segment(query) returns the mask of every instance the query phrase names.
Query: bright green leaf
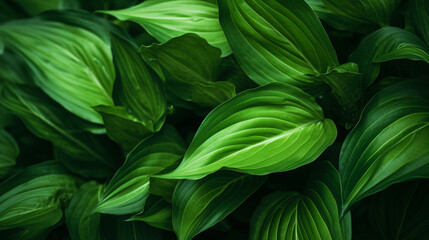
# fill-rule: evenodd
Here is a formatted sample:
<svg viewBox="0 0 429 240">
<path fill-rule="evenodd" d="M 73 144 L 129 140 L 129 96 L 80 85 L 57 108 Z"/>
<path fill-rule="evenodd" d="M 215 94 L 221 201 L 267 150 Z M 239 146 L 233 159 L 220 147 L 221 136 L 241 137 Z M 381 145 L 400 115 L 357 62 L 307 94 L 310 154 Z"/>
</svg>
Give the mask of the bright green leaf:
<svg viewBox="0 0 429 240">
<path fill-rule="evenodd" d="M 335 125 L 332 120 L 324 118 L 322 110 L 312 97 L 294 86 L 277 83 L 273 83 L 243 92 L 214 109 L 206 118 L 199 128 L 179 167 L 172 172 L 159 176 L 163 178 L 178 179 L 199 179 L 222 168 L 226 168 L 236 171 L 257 175 L 265 175 L 271 173 L 291 170 L 314 161 L 335 139 L 337 133 Z"/>
<path fill-rule="evenodd" d="M 385 88 L 375 95 L 366 106 L 361 116 L 360 122 L 346 138 L 341 149 L 340 160 L 340 172 L 343 184 L 343 211 L 347 210 L 351 205 L 363 198 L 380 191 L 394 183 L 421 177 L 429 177 L 429 153 L 428 143 L 429 131 L 429 96 L 427 92 L 429 85 L 424 82 L 408 80 Z"/>
<path fill-rule="evenodd" d="M 0 37 L 4 39 L 6 48 L 9 48 L 24 56 L 30 67 L 36 75 L 36 84 L 42 88 L 48 95 L 67 109 L 78 116 L 95 123 L 102 123 L 101 116 L 93 110 L 91 106 L 102 105 L 113 105 L 112 93 L 115 76 L 110 45 L 94 34 L 84 29 L 57 22 L 31 19 L 27 20 L 13 21 L 0 26 Z"/>
<path fill-rule="evenodd" d="M 233 211 L 246 199 L 260 187 L 264 183 L 265 178 L 231 172 L 220 172 L 208 176 L 199 180 L 180 180 L 174 192 L 172 201 L 173 205 L 173 227 L 179 240 L 189 240 L 199 233 L 211 227 L 221 221 Z"/>
<path fill-rule="evenodd" d="M 146 139 L 141 142 L 130 152 L 124 165 L 117 171 L 115 175 L 109 183 L 102 195 L 95 211 L 102 213 L 121 215 L 136 213 L 140 212 L 144 209 L 145 202 L 149 194 L 150 177 L 162 171 L 182 158 L 185 150 L 184 144 L 177 132 L 172 126 L 166 125 L 161 131 L 150 138 Z"/>
<path fill-rule="evenodd" d="M 4 177 L 8 174 L 10 169 L 16 164 L 16 158 L 18 157 L 19 153 L 19 148 L 16 142 L 12 136 L 7 132 L 4 130 L 0 130 L 0 150 L 1 148 L 0 155 L 0 178 Z"/>
<path fill-rule="evenodd" d="M 222 81 L 215 81 L 219 70 L 221 58 L 221 54 L 220 50 L 209 45 L 206 40 L 194 34 L 187 34 L 173 39 L 163 44 L 154 44 L 148 47 L 142 46 L 139 51 L 144 57 L 152 60 L 156 60 L 166 71 L 166 84 L 168 88 L 183 100 L 194 102 L 202 106 L 214 107 L 227 100 L 235 95 L 235 87 L 233 83 Z"/>
<path fill-rule="evenodd" d="M 379 63 L 392 60 L 402 59 L 406 59 L 429 62 L 429 47 L 421 40 L 418 37 L 411 33 L 402 29 L 394 27 L 384 27 L 366 36 L 355 50 L 350 57 L 350 60 L 358 64 L 361 72 L 364 74 L 364 87 L 367 87 L 374 82 L 379 73 L 380 67 Z"/>
<path fill-rule="evenodd" d="M 100 178 L 109 176 L 117 164 L 116 154 L 112 153 L 115 148 L 111 148 L 111 143 L 105 141 L 103 137 L 94 135 L 87 132 L 80 128 L 80 119 L 67 111 L 50 99 L 38 88 L 14 85 L 4 85 L 0 90 L 0 104 L 19 117 L 29 129 L 38 137 L 51 141 L 56 149 L 57 158 L 61 160 L 69 169 L 86 177 L 93 177 Z"/>
<path fill-rule="evenodd" d="M 103 186 L 93 181 L 84 184 L 75 192 L 72 198 L 65 211 L 65 220 L 72 240 L 96 240 L 100 239 L 100 213 L 91 214 L 93 209 L 96 207 L 102 191 Z"/>
<path fill-rule="evenodd" d="M 251 225 L 250 240 L 257 240 L 274 239 L 283 240 L 295 239 L 299 240 L 316 239 L 325 240 L 338 240 L 347 239 L 342 233 L 339 212 L 341 193 L 340 176 L 334 167 L 327 162 L 323 162 L 315 167 L 313 174 L 310 178 L 307 188 L 303 194 L 296 192 L 276 192 L 264 198 L 253 214 Z"/>
<path fill-rule="evenodd" d="M 271 82 L 285 82 L 301 86 L 315 83 L 315 79 L 309 76 L 322 74 L 338 64 L 336 53 L 330 41 L 317 16 L 309 6 L 302 0 L 281 1 L 273 0 L 218 0 L 221 24 L 237 60 L 241 67 L 252 80 L 261 85 Z"/>
<path fill-rule="evenodd" d="M 77 179 L 68 172 L 59 162 L 51 161 L 47 161 L 26 168 L 18 174 L 4 181 L 0 185 L 0 230 L 16 228 L 44 229 L 52 226 L 61 220 L 63 214 L 61 207 L 71 196 L 76 189 Z"/>
<path fill-rule="evenodd" d="M 160 42 L 163 43 L 171 39 L 182 35 L 186 33 L 194 33 L 206 39 L 212 45 L 222 50 L 222 56 L 228 56 L 231 52 L 229 46 L 218 20 L 218 8 L 215 0 L 146 0 L 140 4 L 126 9 L 109 11 L 100 11 L 114 16 L 122 21 L 130 20 L 139 24 L 148 32 Z"/>
</svg>

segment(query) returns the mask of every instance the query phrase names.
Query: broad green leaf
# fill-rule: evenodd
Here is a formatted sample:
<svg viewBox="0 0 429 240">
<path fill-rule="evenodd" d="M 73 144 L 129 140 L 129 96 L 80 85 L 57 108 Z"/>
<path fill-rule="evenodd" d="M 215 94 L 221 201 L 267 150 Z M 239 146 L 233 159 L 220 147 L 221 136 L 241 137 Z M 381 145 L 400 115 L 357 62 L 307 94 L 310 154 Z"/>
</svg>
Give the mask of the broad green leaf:
<svg viewBox="0 0 429 240">
<path fill-rule="evenodd" d="M 91 214 L 93 209 L 96 207 L 102 191 L 103 186 L 93 181 L 84 184 L 75 192 L 72 198 L 65 211 L 65 221 L 70 234 L 72 240 L 96 240 L 100 239 L 100 213 Z"/>
<path fill-rule="evenodd" d="M 116 240 L 120 239 L 129 240 L 163 240 L 162 233 L 159 229 L 157 229 L 149 226 L 145 223 L 137 221 L 126 221 L 126 219 L 121 216 L 107 215 L 102 215 L 100 221 L 101 227 L 100 231 L 101 239 L 106 240 Z"/>
<path fill-rule="evenodd" d="M 163 43 L 171 39 L 182 35 L 186 33 L 194 33 L 204 38 L 212 45 L 222 50 L 222 56 L 226 56 L 232 53 L 219 22 L 218 13 L 218 8 L 215 0 L 146 0 L 140 4 L 126 9 L 107 11 L 100 11 L 114 16 L 122 21 L 131 21 L 136 22 L 160 42 Z"/>
<path fill-rule="evenodd" d="M 410 4 L 410 13 L 414 27 L 416 31 L 429 46 L 429 2 L 426 0 L 411 0 L 409 4 Z"/>
<path fill-rule="evenodd" d="M 148 47 L 144 46 L 140 47 L 140 52 L 144 57 L 158 62 L 166 72 L 166 84 L 168 88 L 183 100 L 194 102 L 202 106 L 214 107 L 227 100 L 235 95 L 235 89 L 234 84 L 224 81 L 216 81 L 217 73 L 219 69 L 221 58 L 221 54 L 220 50 L 209 45 L 206 40 L 194 34 L 186 34 L 182 36 L 172 39 L 162 45 L 154 44 Z"/>
<path fill-rule="evenodd" d="M 46 0 L 42 1 L 36 0 L 12 0 L 19 5 L 27 12 L 31 15 L 34 16 L 46 11 L 58 9 L 64 9 L 75 8 L 79 5 L 78 4 L 77 0 Z"/>
<path fill-rule="evenodd" d="M 427 179 L 418 181 L 408 182 L 394 185 L 374 196 L 370 199 L 369 210 L 369 220 L 380 239 L 387 240 L 421 240 L 428 239 L 429 235 L 429 210 L 427 207 L 429 203 L 429 191 Z"/>
<path fill-rule="evenodd" d="M 376 24 L 380 26 L 385 26 L 389 24 L 395 11 L 401 0 L 376 0 L 378 1 L 370 0 L 321 0 L 327 9 L 331 11 L 335 14 L 351 20 L 358 23 L 371 24 Z"/>
<path fill-rule="evenodd" d="M 316 83 L 315 79 L 307 75 L 317 75 L 322 74 L 338 64 L 336 53 L 324 29 L 317 16 L 309 6 L 302 0 L 281 1 L 273 0 L 218 0 L 219 8 L 220 22 L 238 63 L 252 80 L 261 85 L 271 82 L 285 82 L 296 85 L 303 86 Z"/>
<path fill-rule="evenodd" d="M 291 170 L 314 161 L 335 139 L 337 133 L 335 125 L 332 120 L 324 118 L 322 110 L 312 97 L 301 90 L 291 85 L 272 83 L 267 85 L 243 92 L 214 109 L 205 119 L 199 128 L 179 167 L 172 172 L 159 176 L 163 178 L 178 179 L 199 179 L 222 168 L 257 175 L 265 175 L 271 173 Z"/>
<path fill-rule="evenodd" d="M 68 172 L 59 162 L 53 161 L 48 161 L 25 168 L 18 174 L 4 181 L 0 185 L 0 230 L 16 228 L 42 229 L 50 227 L 54 225 L 61 220 L 63 214 L 61 207 L 71 196 L 76 189 L 77 179 Z"/>
<path fill-rule="evenodd" d="M 119 106 L 97 106 L 93 108 L 103 117 L 104 123 L 108 136 L 114 141 L 119 143 L 126 152 L 132 150 L 135 145 L 143 139 L 149 136 L 154 133 L 147 129 L 145 125 L 143 125 L 141 121 L 127 111 L 125 107 Z"/>
<path fill-rule="evenodd" d="M 40 89 L 32 87 L 13 85 L 4 85 L 0 90 L 0 104 L 16 115 L 22 120 L 29 130 L 39 137 L 51 141 L 56 149 L 57 158 L 61 160 L 71 171 L 78 173 L 86 177 L 92 177 L 101 178 L 109 176 L 116 167 L 118 160 L 113 152 L 115 149 L 111 147 L 111 143 L 105 141 L 102 136 L 96 136 L 80 129 L 80 119 L 67 111 L 46 96 Z"/>
<path fill-rule="evenodd" d="M 128 220 L 135 221 L 141 221 L 146 223 L 151 226 L 169 231 L 173 231 L 172 220 L 172 208 L 171 204 L 164 199 L 150 194 L 146 202 L 144 211 L 141 213 L 133 216 Z"/>
<path fill-rule="evenodd" d="M 6 48 L 13 50 L 24 57 L 32 70 L 36 75 L 36 84 L 42 88 L 48 95 L 67 109 L 80 117 L 95 123 L 102 123 L 101 116 L 93 110 L 91 106 L 102 105 L 113 105 L 112 95 L 113 83 L 115 78 L 110 43 L 104 41 L 96 35 L 84 29 L 57 22 L 32 19 L 28 20 L 13 21 L 0 26 L 0 38 L 4 39 Z"/>
<path fill-rule="evenodd" d="M 340 220 L 339 209 L 341 201 L 341 189 L 340 176 L 334 167 L 329 162 L 324 162 L 317 165 L 310 179 L 306 190 L 302 194 L 297 192 L 275 192 L 264 198 L 253 214 L 250 229 L 250 240 L 279 239 L 303 239 L 338 240 L 347 239 L 347 237 L 343 237 Z M 350 217 L 346 220 L 350 221 Z"/>
<path fill-rule="evenodd" d="M 408 80 L 385 88 L 375 95 L 366 106 L 357 125 L 347 137 L 344 142 L 341 150 L 339 167 L 343 185 L 343 211 L 347 210 L 351 205 L 363 198 L 380 191 L 394 183 L 421 177 L 429 177 L 429 150 L 428 146 L 429 128 L 429 97 L 427 90 L 429 86 L 426 82 Z"/>
<path fill-rule="evenodd" d="M 141 142 L 128 154 L 127 159 L 123 166 L 118 170 L 106 188 L 101 197 L 95 212 L 110 214 L 123 215 L 141 212 L 144 208 L 145 202 L 149 194 L 150 177 L 162 171 L 182 158 L 185 150 L 185 146 L 177 132 L 172 126 L 166 125 L 161 131 L 150 138 L 146 139 Z"/>
<path fill-rule="evenodd" d="M 232 212 L 262 185 L 266 178 L 230 172 L 219 172 L 198 180 L 180 180 L 173 194 L 173 211 L 172 215 L 173 221 L 173 228 L 179 240 L 190 240 L 196 235 L 221 221 Z"/>
<path fill-rule="evenodd" d="M 411 33 L 402 29 L 394 27 L 384 27 L 366 36 L 355 50 L 350 57 L 350 60 L 358 64 L 361 72 L 364 74 L 364 87 L 367 87 L 374 82 L 379 73 L 380 67 L 379 63 L 399 59 L 408 59 L 418 61 L 426 61 L 429 65 L 429 47 L 421 40 L 418 37 Z"/>
<path fill-rule="evenodd" d="M 114 92 L 115 103 L 123 106 L 143 124 L 149 131 L 153 132 L 160 131 L 165 119 L 166 101 L 164 95 L 164 91 L 161 80 L 157 76 L 143 60 L 137 52 L 137 47 L 132 45 L 119 37 L 112 36 L 112 44 L 113 54 L 120 79 L 116 84 Z"/>
<path fill-rule="evenodd" d="M 12 136 L 7 132 L 4 130 L 0 130 L 0 178 L 2 178 L 8 175 L 9 171 L 16 163 L 16 158 L 18 157 L 19 153 L 19 148 L 16 142 Z"/>
</svg>

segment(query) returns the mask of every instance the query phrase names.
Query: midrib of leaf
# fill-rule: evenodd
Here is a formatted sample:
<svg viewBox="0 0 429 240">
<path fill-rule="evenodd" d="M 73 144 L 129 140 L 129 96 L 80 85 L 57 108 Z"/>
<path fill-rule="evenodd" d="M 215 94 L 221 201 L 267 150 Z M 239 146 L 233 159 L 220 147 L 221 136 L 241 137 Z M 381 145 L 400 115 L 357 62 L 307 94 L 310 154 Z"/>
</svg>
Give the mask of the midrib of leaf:
<svg viewBox="0 0 429 240">
<path fill-rule="evenodd" d="M 111 167 L 113 166 L 112 164 L 108 162 L 101 156 L 83 144 L 78 140 L 71 136 L 66 132 L 59 128 L 54 124 L 43 116 L 38 113 L 34 111 L 30 111 L 30 113 L 34 115 L 40 119 L 55 130 L 72 142 L 74 143 L 89 153 L 102 162 Z M 15 94 L 19 99 L 27 108 L 27 109 L 31 109 L 27 103 L 24 99 L 22 99 L 20 95 L 15 93 Z"/>
</svg>

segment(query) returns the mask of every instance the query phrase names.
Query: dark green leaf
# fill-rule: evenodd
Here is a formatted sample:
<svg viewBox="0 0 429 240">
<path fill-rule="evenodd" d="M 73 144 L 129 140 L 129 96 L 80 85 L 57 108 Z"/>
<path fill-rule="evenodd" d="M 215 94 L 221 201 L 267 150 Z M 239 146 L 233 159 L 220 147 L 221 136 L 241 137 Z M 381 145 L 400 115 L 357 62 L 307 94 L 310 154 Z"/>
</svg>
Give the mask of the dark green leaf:
<svg viewBox="0 0 429 240">
<path fill-rule="evenodd" d="M 100 11 L 114 16 L 122 21 L 130 20 L 139 24 L 148 32 L 159 41 L 163 43 L 171 39 L 182 35 L 186 33 L 194 33 L 206 39 L 212 45 L 221 49 L 223 57 L 229 55 L 231 51 L 218 20 L 218 8 L 215 0 L 166 0 L 162 1 L 154 0 L 146 0 L 140 4 L 126 9 L 110 11 Z"/>
<path fill-rule="evenodd" d="M 429 97 L 427 90 L 429 86 L 426 82 L 408 80 L 385 88 L 375 95 L 366 106 L 357 125 L 344 141 L 340 156 L 340 169 L 343 185 L 343 212 L 360 199 L 380 191 L 394 183 L 420 177 L 429 177 L 429 151 L 428 145 L 429 129 Z"/>
<path fill-rule="evenodd" d="M 47 161 L 40 164 L 33 165 L 25 169 L 18 174 L 8 179 L 0 184 L 0 230 L 10 229 L 14 228 L 45 229 L 54 225 L 61 220 L 63 214 L 61 207 L 71 196 L 76 189 L 77 181 L 76 177 L 72 176 L 59 162 L 51 161 Z"/>
<path fill-rule="evenodd" d="M 294 86 L 277 83 L 273 83 L 243 92 L 214 109 L 206 118 L 199 128 L 179 167 L 172 172 L 159 176 L 163 178 L 178 179 L 199 179 L 222 168 L 226 168 L 241 172 L 258 175 L 265 175 L 271 173 L 291 170 L 314 161 L 335 139 L 337 133 L 335 125 L 332 120 L 324 118 L 322 110 L 312 97 Z"/>
<path fill-rule="evenodd" d="M 422 37 L 429 46 L 429 1 L 425 0 L 411 0 L 410 3 L 410 14 L 413 22 L 414 28 L 418 34 Z"/>
<path fill-rule="evenodd" d="M 102 215 L 100 220 L 101 228 L 101 239 L 106 240 L 116 240 L 120 239 L 129 240 L 159 240 L 163 239 L 160 230 L 153 228 L 149 226 L 145 223 L 137 221 L 128 221 L 120 216 L 108 215 Z"/>
<path fill-rule="evenodd" d="M 92 210 L 96 207 L 101 194 L 103 186 L 92 181 L 84 184 L 75 192 L 72 198 L 65 211 L 65 220 L 72 240 L 96 240 L 100 239 L 100 214 L 98 213 L 92 214 Z"/>
<path fill-rule="evenodd" d="M 339 213 L 341 194 L 340 176 L 334 167 L 329 162 L 324 162 L 316 166 L 308 184 L 306 191 L 302 194 L 295 192 L 276 192 L 264 198 L 253 214 L 251 225 L 250 239 L 254 240 L 275 239 L 314 239 L 327 240 L 331 239 L 335 240 L 348 239 L 342 232 Z M 350 217 L 346 219 L 350 222 Z"/>
<path fill-rule="evenodd" d="M 0 155 L 0 178 L 2 178 L 8 175 L 9 171 L 16 163 L 16 158 L 18 157 L 19 153 L 19 149 L 17 144 L 13 137 L 7 132 L 3 130 L 0 130 L 0 150 L 1 148 Z"/>
<path fill-rule="evenodd" d="M 209 45 L 206 40 L 194 34 L 187 34 L 173 39 L 161 45 L 155 44 L 148 47 L 142 46 L 139 52 L 145 57 L 152 60 L 156 60 L 166 71 L 166 84 L 168 88 L 183 100 L 194 102 L 204 106 L 214 107 L 227 100 L 235 95 L 235 88 L 233 84 L 229 82 L 221 81 L 216 82 L 216 76 L 219 69 L 221 51 L 216 48 Z"/>
<path fill-rule="evenodd" d="M 25 11 L 34 16 L 46 11 L 58 9 L 62 9 L 75 8 L 79 5 L 78 4 L 77 0 L 46 0 L 42 1 L 34 0 L 14 0 L 12 1 L 20 5 Z"/>
<path fill-rule="evenodd" d="M 266 178 L 258 177 L 230 172 L 220 172 L 208 176 L 199 180 L 181 180 L 176 187 L 173 196 L 173 227 L 179 240 L 189 240 L 199 233 L 211 227 L 221 221 L 233 211 L 246 199 L 260 187 Z"/>
<path fill-rule="evenodd" d="M 141 142 L 130 152 L 124 165 L 117 171 L 115 175 L 109 183 L 102 195 L 95 212 L 122 215 L 141 212 L 144 208 L 145 202 L 149 194 L 150 177 L 162 171 L 182 158 L 185 150 L 184 143 L 174 128 L 167 124 L 161 131 L 150 138 L 146 139 Z"/>
<path fill-rule="evenodd" d="M 172 205 L 162 198 L 152 195 L 147 199 L 143 213 L 132 216 L 129 220 L 134 221 L 140 221 L 145 222 L 149 225 L 158 228 L 170 231 L 173 231 L 172 220 Z"/>
</svg>

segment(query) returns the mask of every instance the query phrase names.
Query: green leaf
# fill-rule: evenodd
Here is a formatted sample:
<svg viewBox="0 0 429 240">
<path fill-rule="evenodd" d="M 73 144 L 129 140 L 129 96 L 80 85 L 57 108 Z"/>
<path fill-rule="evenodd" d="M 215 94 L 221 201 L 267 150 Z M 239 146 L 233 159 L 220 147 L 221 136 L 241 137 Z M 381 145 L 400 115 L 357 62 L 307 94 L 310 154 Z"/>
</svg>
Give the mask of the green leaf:
<svg viewBox="0 0 429 240">
<path fill-rule="evenodd" d="M 222 27 L 240 66 L 252 80 L 261 85 L 271 82 L 285 82 L 296 85 L 303 86 L 316 83 L 315 79 L 309 76 L 322 74 L 338 64 L 337 56 L 333 47 L 317 16 L 303 0 L 284 1 L 270 0 L 218 0 L 220 20 Z"/>
<path fill-rule="evenodd" d="M 232 212 L 245 200 L 259 188 L 266 179 L 262 177 L 258 177 L 230 172 L 220 172 L 208 176 L 199 180 L 180 180 L 173 194 L 173 228 L 179 240 L 190 240 L 196 235 L 221 221 Z"/>
<path fill-rule="evenodd" d="M 37 229 L 29 229 L 15 228 L 13 229 L 0 231 L 0 236 L 2 240 L 18 240 L 16 239 L 23 240 L 33 240 L 46 239 L 50 233 L 52 229 L 52 228 L 45 229 L 45 228 L 41 229 L 35 228 Z"/>
<path fill-rule="evenodd" d="M 146 223 L 151 226 L 169 231 L 173 231 L 172 220 L 172 205 L 162 198 L 152 195 L 150 195 L 147 200 L 145 206 L 147 206 L 142 213 L 133 216 L 128 220 L 133 221 L 141 221 Z"/>
<path fill-rule="evenodd" d="M 209 45 L 206 40 L 194 34 L 187 34 L 170 40 L 163 44 L 154 44 L 148 47 L 144 46 L 140 47 L 140 53 L 146 58 L 154 60 L 160 64 L 166 72 L 166 84 L 168 88 L 183 100 L 194 102 L 202 106 L 214 107 L 227 100 L 235 95 L 235 87 L 233 83 L 222 81 L 215 81 L 219 70 L 221 58 L 221 54 L 220 50 Z"/>
<path fill-rule="evenodd" d="M 373 83 L 379 74 L 380 67 L 379 63 L 399 59 L 408 59 L 418 61 L 424 61 L 429 63 L 429 47 L 421 40 L 418 37 L 411 33 L 402 29 L 394 27 L 384 27 L 366 36 L 355 50 L 350 57 L 350 60 L 358 64 L 361 72 L 364 74 L 364 87 L 367 87 Z"/>
<path fill-rule="evenodd" d="M 59 162 L 51 161 L 47 161 L 26 168 L 18 174 L 4 181 L 0 185 L 0 230 L 16 228 L 42 229 L 50 227 L 54 225 L 60 221 L 63 215 L 61 207 L 71 196 L 76 189 L 77 179 L 68 172 Z"/>
<path fill-rule="evenodd" d="M 46 11 L 58 9 L 62 9 L 75 8 L 79 5 L 78 4 L 77 0 L 46 0 L 42 1 L 34 0 L 12 0 L 20 6 L 27 12 L 31 15 L 34 16 Z"/>
<path fill-rule="evenodd" d="M 389 24 L 393 14 L 400 2 L 400 0 L 379 0 L 375 1 L 371 0 L 321 0 L 327 9 L 331 11 L 335 14 L 343 17 L 358 23 L 371 24 L 376 24 L 380 26 L 385 26 Z"/>
<path fill-rule="evenodd" d="M 137 51 L 137 47 L 114 35 L 112 38 L 112 47 L 115 65 L 117 67 L 120 80 L 116 83 L 114 93 L 115 103 L 124 106 L 126 110 L 143 124 L 149 131 L 154 132 L 159 131 L 164 123 L 165 117 L 166 103 L 163 86 L 161 81 L 157 76 L 143 60 Z"/>
<path fill-rule="evenodd" d="M 391 240 L 423 240 L 429 238 L 429 209 L 426 207 L 429 203 L 429 189 L 427 180 L 419 180 L 421 181 L 408 182 L 394 185 L 376 195 L 371 198 L 368 211 L 370 224 L 372 225 L 380 239 Z"/>
<path fill-rule="evenodd" d="M 112 15 L 122 21 L 133 21 L 140 25 L 149 33 L 160 42 L 163 43 L 171 39 L 182 35 L 186 33 L 194 33 L 204 38 L 212 45 L 222 50 L 222 57 L 231 54 L 231 50 L 226 39 L 218 20 L 218 8 L 215 0 L 165 0 L 161 1 L 155 0 L 146 0 L 140 4 L 126 9 L 109 11 L 99 11 L 101 12 Z"/>
<path fill-rule="evenodd" d="M 335 139 L 337 133 L 335 125 L 332 120 L 324 118 L 322 110 L 312 97 L 294 86 L 277 83 L 273 83 L 243 92 L 214 109 L 205 119 L 199 128 L 179 167 L 172 172 L 159 176 L 163 178 L 178 179 L 199 179 L 222 168 L 257 175 L 265 175 L 271 173 L 291 170 L 314 161 Z"/>
<path fill-rule="evenodd" d="M 425 40 L 426 44 L 428 44 L 429 46 L 429 2 L 426 0 L 411 0 L 409 4 L 410 12 L 414 28 L 419 35 L 420 36 Z"/>
<path fill-rule="evenodd" d="M 342 177 L 343 189 L 343 211 L 347 210 L 351 205 L 363 198 L 380 191 L 394 183 L 421 177 L 429 177 L 429 151 L 427 140 L 429 136 L 429 97 L 427 90 L 429 86 L 426 82 L 408 80 L 385 88 L 375 95 L 366 106 L 363 112 L 359 123 L 346 138 L 341 149 L 340 160 L 340 173 Z"/>
<path fill-rule="evenodd" d="M 12 136 L 7 132 L 4 130 L 0 130 L 0 150 L 1 148 L 0 155 L 0 178 L 2 178 L 8 175 L 9 171 L 16 163 L 16 158 L 18 157 L 19 153 L 19 148 L 16 142 Z"/>
<path fill-rule="evenodd" d="M 64 109 L 48 97 L 38 88 L 14 85 L 4 85 L 0 90 L 0 104 L 16 115 L 23 121 L 27 128 L 37 136 L 52 142 L 56 150 L 57 158 L 61 160 L 71 171 L 78 173 L 86 177 L 92 177 L 101 178 L 109 176 L 116 166 L 118 161 L 114 152 L 115 149 L 110 146 L 111 143 L 105 141 L 102 136 L 96 136 L 87 132 L 80 128 L 81 124 L 78 118 Z"/>
<path fill-rule="evenodd" d="M 173 179 L 168 179 L 156 178 L 156 177 L 150 179 L 150 185 L 149 192 L 154 195 L 163 197 L 165 199 L 169 202 L 171 202 L 173 193 L 178 181 L 179 180 Z"/>
<path fill-rule="evenodd" d="M 101 226 L 101 239 L 106 240 L 116 240 L 120 239 L 129 240 L 143 240 L 147 239 L 150 240 L 162 240 L 162 232 L 155 228 L 150 227 L 145 223 L 137 221 L 126 221 L 122 216 L 106 215 L 102 215 L 100 222 Z"/>
<path fill-rule="evenodd" d="M 252 216 L 250 238 L 252 240 L 275 239 L 314 239 L 327 240 L 331 239 L 336 240 L 347 239 L 342 233 L 340 221 L 339 210 L 341 199 L 341 193 L 340 176 L 334 167 L 328 162 L 317 164 L 309 181 L 307 188 L 303 194 L 296 192 L 275 192 L 265 197 L 257 208 Z"/>
<path fill-rule="evenodd" d="M 96 240 L 100 239 L 100 213 L 91 214 L 93 209 L 97 206 L 98 201 L 100 197 L 103 186 L 93 181 L 84 184 L 75 192 L 72 198 L 65 211 L 65 218 L 66 224 L 70 234 L 72 240 Z"/>
<path fill-rule="evenodd" d="M 0 37 L 4 39 L 6 47 L 25 57 L 28 64 L 36 76 L 36 84 L 42 88 L 48 95 L 67 109 L 80 117 L 95 123 L 102 123 L 101 116 L 93 110 L 91 106 L 102 105 L 113 105 L 112 92 L 115 75 L 110 47 L 110 43 L 104 41 L 96 35 L 84 29 L 57 22 L 32 19 L 9 22 L 0 27 Z"/>
<path fill-rule="evenodd" d="M 116 173 L 106 188 L 101 197 L 97 207 L 94 211 L 102 213 L 121 215 L 136 213 L 140 212 L 144 209 L 145 202 L 149 194 L 150 177 L 162 171 L 182 158 L 185 148 L 184 144 L 177 132 L 172 126 L 166 125 L 161 131 L 150 138 L 144 140 L 137 145 L 129 154 L 125 163 Z"/>
</svg>

